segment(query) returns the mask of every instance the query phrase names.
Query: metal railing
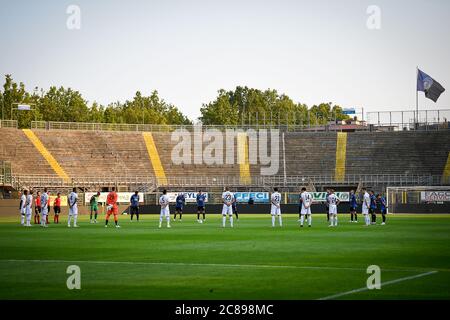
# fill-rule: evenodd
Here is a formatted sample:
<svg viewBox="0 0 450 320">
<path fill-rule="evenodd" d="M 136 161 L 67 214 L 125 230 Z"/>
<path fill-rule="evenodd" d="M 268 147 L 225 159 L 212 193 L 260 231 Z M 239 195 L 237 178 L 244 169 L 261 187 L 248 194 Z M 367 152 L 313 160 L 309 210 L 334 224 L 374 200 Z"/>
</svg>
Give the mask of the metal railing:
<svg viewBox="0 0 450 320">
<path fill-rule="evenodd" d="M 0 128 L 18 128 L 18 124 L 17 120 L 0 120 Z"/>
<path fill-rule="evenodd" d="M 366 112 L 366 121 L 371 124 L 377 125 L 382 124 L 402 124 L 406 125 L 418 123 L 426 124 L 429 123 L 446 123 L 450 117 L 450 109 L 433 109 L 427 110 L 420 110 L 418 113 L 414 110 L 392 111 L 386 111 Z"/>
<path fill-rule="evenodd" d="M 449 122 L 445 122 L 429 121 L 417 123 L 411 122 L 381 122 L 373 124 L 357 125 L 325 124 L 325 125 L 263 125 L 170 125 L 148 124 L 124 124 L 102 123 L 64 122 L 31 121 L 31 129 L 52 130 L 98 131 L 138 132 L 172 132 L 178 130 L 185 130 L 191 132 L 196 130 L 199 132 L 213 129 L 223 131 L 230 129 L 250 130 L 275 129 L 287 132 L 337 132 L 346 130 L 355 131 L 394 131 L 425 130 L 429 131 L 434 130 L 449 130 L 450 126 Z"/>
<path fill-rule="evenodd" d="M 317 185 L 337 186 L 342 185 L 358 185 L 360 182 L 368 186 L 380 185 L 393 186 L 434 185 L 439 185 L 443 183 L 442 176 L 434 175 L 387 175 L 389 174 L 371 175 L 346 175 L 344 181 L 336 181 L 334 176 L 328 175 L 294 176 L 258 176 L 252 177 L 251 183 L 242 183 L 239 177 L 233 176 L 227 176 L 213 177 L 205 176 L 167 177 L 167 184 L 159 185 L 156 178 L 152 176 L 86 176 L 74 177 L 67 181 L 55 175 L 15 175 L 11 178 L 13 186 L 65 188 L 75 186 L 80 187 L 130 186 L 147 191 L 159 187 L 178 188 L 221 187 L 227 186 L 232 187 L 245 187 L 262 190 L 277 186 L 282 187 L 298 187 L 307 185 L 310 183 Z"/>
</svg>

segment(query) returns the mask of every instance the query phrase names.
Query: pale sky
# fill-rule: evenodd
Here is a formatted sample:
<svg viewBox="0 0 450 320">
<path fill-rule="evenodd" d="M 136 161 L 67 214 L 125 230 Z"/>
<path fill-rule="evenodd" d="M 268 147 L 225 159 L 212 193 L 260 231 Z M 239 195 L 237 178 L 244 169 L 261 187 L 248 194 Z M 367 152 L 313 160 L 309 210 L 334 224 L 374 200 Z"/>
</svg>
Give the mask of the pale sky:
<svg viewBox="0 0 450 320">
<path fill-rule="evenodd" d="M 156 89 L 162 98 L 178 107 L 192 119 L 198 118 L 202 104 L 215 98 L 219 89 L 233 89 L 238 85 L 264 89 L 271 88 L 288 95 L 295 101 L 310 105 L 330 101 L 345 107 L 364 107 L 365 111 L 415 109 L 416 65 L 442 84 L 447 89 L 436 104 L 420 95 L 420 109 L 450 108 L 450 0 L 336 0 L 301 1 L 288 0 L 252 1 L 220 0 L 112 1 L 49 1 L 0 0 L 1 45 L 0 74 L 12 74 L 15 81 L 23 81 L 30 92 L 36 86 L 46 89 L 51 85 L 70 87 L 81 92 L 90 103 L 96 101 L 103 104 L 131 99 L 138 90 L 147 96 Z M 70 15 L 66 13 L 68 5 L 78 5 L 81 11 L 81 30 L 69 30 L 65 24 Z M 366 11 L 369 5 L 376 5 L 381 9 L 380 30 L 370 30 L 366 25 L 369 15 Z"/>
</svg>

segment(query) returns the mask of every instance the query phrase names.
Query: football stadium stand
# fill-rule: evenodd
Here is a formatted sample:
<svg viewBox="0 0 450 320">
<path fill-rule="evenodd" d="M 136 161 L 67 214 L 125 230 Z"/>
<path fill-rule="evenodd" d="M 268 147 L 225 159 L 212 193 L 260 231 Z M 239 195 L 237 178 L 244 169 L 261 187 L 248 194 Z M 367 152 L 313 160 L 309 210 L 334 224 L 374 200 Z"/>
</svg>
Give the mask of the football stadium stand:
<svg viewBox="0 0 450 320">
<path fill-rule="evenodd" d="M 317 185 L 356 185 L 361 182 L 377 185 L 431 185 L 450 184 L 450 130 L 439 131 L 349 132 L 304 132 L 280 131 L 279 152 L 277 170 L 274 174 L 266 176 L 261 174 L 262 163 L 253 164 L 248 160 L 258 152 L 258 146 L 250 141 L 245 131 L 237 135 L 233 143 L 235 151 L 232 164 L 208 164 L 201 161 L 196 163 L 194 155 L 188 158 L 191 163 L 179 164 L 172 162 L 172 152 L 179 141 L 172 138 L 172 132 L 160 131 L 151 132 L 129 131 L 21 129 L 2 127 L 0 131 L 2 139 L 0 146 L 0 160 L 12 163 L 12 188 L 53 186 L 67 187 L 75 185 L 86 189 L 119 185 L 129 189 L 155 190 L 159 187 L 183 186 L 208 187 L 229 185 L 235 187 L 269 188 L 273 186 L 296 187 L 309 183 Z M 210 142 L 205 142 L 200 132 L 192 131 L 190 135 L 193 146 L 197 140 L 204 143 L 200 148 L 204 151 Z"/>
</svg>

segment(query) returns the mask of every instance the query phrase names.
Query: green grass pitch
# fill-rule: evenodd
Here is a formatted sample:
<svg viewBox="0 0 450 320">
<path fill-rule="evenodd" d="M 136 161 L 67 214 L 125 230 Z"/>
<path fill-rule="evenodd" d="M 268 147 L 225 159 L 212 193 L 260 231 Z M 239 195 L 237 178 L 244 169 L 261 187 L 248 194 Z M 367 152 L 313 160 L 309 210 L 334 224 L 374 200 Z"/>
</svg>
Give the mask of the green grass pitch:
<svg viewBox="0 0 450 320">
<path fill-rule="evenodd" d="M 349 216 L 341 214 L 338 228 L 329 228 L 323 215 L 313 215 L 313 227 L 300 229 L 297 215 L 284 215 L 284 227 L 272 229 L 270 215 L 242 215 L 233 229 L 221 229 L 221 215 L 209 213 L 206 223 L 198 224 L 194 215 L 185 215 L 183 221 L 172 222 L 172 229 L 158 229 L 157 215 L 142 216 L 139 223 L 129 221 L 129 216 L 120 216 L 121 229 L 103 227 L 103 216 L 97 225 L 88 224 L 88 216 L 82 216 L 78 229 L 67 229 L 65 216 L 61 217 L 61 225 L 51 224 L 46 230 L 37 226 L 26 228 L 19 226 L 17 217 L 0 217 L 0 299 L 319 299 L 366 287 L 368 265 L 380 265 L 382 286 L 380 290 L 361 290 L 335 299 L 450 299 L 450 215 L 406 215 L 388 216 L 388 225 L 363 227 L 361 221 L 357 224 L 349 223 Z M 67 267 L 73 264 L 81 267 L 81 290 L 67 290 Z"/>
</svg>

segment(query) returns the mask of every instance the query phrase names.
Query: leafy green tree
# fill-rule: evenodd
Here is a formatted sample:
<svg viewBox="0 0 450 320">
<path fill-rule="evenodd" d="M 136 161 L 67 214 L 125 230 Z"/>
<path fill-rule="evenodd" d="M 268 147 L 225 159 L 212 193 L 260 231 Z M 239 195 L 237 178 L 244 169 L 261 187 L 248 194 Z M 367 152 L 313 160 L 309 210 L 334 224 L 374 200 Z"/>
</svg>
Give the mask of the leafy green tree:
<svg viewBox="0 0 450 320">
<path fill-rule="evenodd" d="M 119 102 L 110 103 L 106 107 L 94 102 L 90 107 L 86 100 L 82 97 L 81 93 L 70 88 L 52 86 L 46 91 L 36 88 L 32 94 L 27 92 L 23 83 L 16 84 L 10 75 L 6 75 L 3 89 L 0 93 L 0 101 L 3 107 L 2 117 L 6 119 L 16 119 L 19 123 L 19 127 L 23 128 L 30 127 L 31 121 L 36 120 L 52 121 L 77 122 L 122 123 L 168 124 L 187 125 L 193 123 L 175 106 L 167 103 L 159 97 L 157 91 L 153 91 L 150 96 L 144 96 L 138 91 L 132 100 L 128 100 L 123 103 Z M 33 111 L 19 111 L 10 109 L 17 103 L 29 103 L 34 105 Z"/>
<path fill-rule="evenodd" d="M 286 94 L 280 94 L 275 90 L 270 89 L 263 91 L 252 88 L 238 86 L 233 91 L 226 91 L 222 89 L 218 91 L 218 97 L 213 101 L 202 106 L 199 120 L 206 125 L 238 124 L 263 125 L 306 125 L 327 124 L 329 121 L 347 119 L 348 117 L 342 113 L 342 109 L 338 106 L 334 106 L 330 103 L 323 103 L 317 106 L 314 106 L 309 109 L 305 104 L 295 103 Z"/>
</svg>

